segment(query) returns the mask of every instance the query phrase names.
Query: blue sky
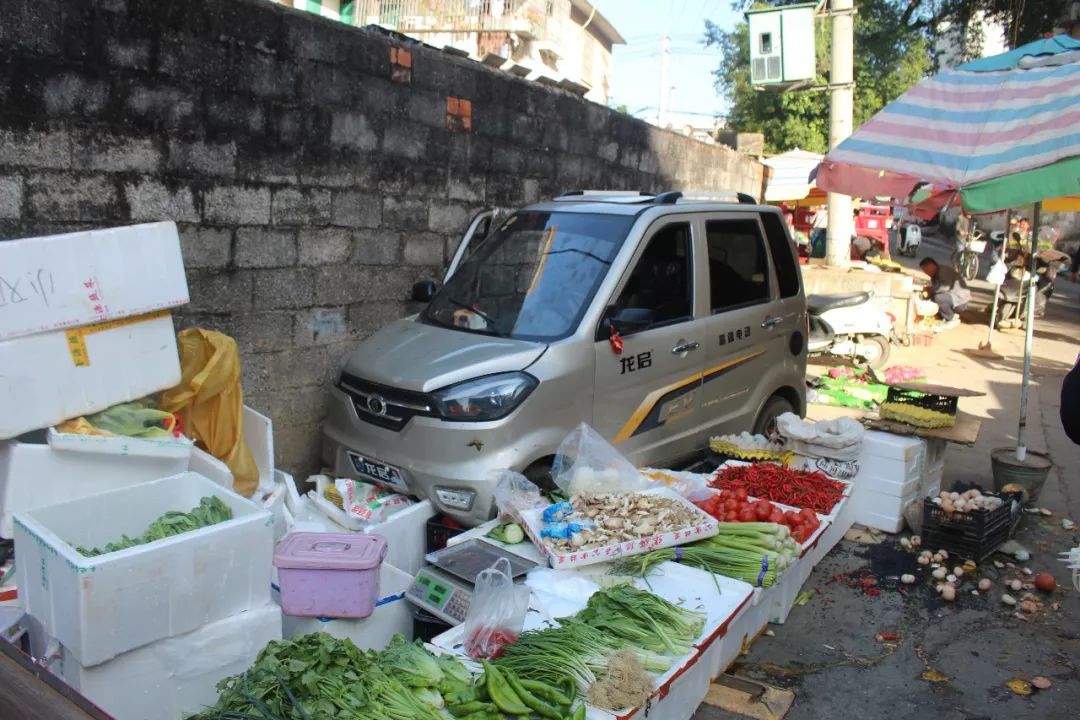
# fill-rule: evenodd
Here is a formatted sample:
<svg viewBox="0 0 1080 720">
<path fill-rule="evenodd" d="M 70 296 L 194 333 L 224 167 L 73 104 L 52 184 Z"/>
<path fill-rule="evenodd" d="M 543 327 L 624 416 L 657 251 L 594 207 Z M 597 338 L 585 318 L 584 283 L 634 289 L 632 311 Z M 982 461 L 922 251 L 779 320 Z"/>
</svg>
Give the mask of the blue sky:
<svg viewBox="0 0 1080 720">
<path fill-rule="evenodd" d="M 594 5 L 613 25 L 627 41 L 626 46 L 615 46 L 612 63 L 613 76 L 610 95 L 613 104 L 626 104 L 631 113 L 643 118 L 655 116 L 659 98 L 660 38 L 665 32 L 671 36 L 670 84 L 674 86 L 670 109 L 677 114 L 682 112 L 711 114 L 724 111 L 724 103 L 714 90 L 712 72 L 719 63 L 719 52 L 715 47 L 707 49 L 700 43 L 704 33 L 704 20 L 708 18 L 724 29 L 731 29 L 740 17 L 731 10 L 731 0 L 592 0 Z M 703 125 L 710 119 L 702 116 Z M 648 107 L 638 114 L 634 111 Z"/>
</svg>

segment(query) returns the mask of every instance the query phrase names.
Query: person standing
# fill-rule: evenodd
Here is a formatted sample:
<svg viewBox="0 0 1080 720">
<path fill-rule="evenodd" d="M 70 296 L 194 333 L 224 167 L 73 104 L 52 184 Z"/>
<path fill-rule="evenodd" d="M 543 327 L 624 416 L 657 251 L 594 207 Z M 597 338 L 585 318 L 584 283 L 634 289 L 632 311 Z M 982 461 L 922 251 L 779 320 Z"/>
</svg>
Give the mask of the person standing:
<svg viewBox="0 0 1080 720">
<path fill-rule="evenodd" d="M 943 325 L 935 327 L 935 331 L 942 331 L 954 328 L 960 324 L 960 320 L 955 312 L 965 310 L 971 299 L 971 293 L 966 284 L 953 267 L 940 265 L 933 258 L 927 257 L 920 261 L 920 268 L 931 278 L 931 283 L 927 290 L 927 295 L 934 303 L 938 305 L 940 318 L 944 321 Z"/>
<path fill-rule="evenodd" d="M 1062 426 L 1067 436 L 1076 444 L 1080 444 L 1080 356 L 1073 368 L 1064 378 L 1060 395 L 1060 408 L 1059 413 Z"/>
</svg>

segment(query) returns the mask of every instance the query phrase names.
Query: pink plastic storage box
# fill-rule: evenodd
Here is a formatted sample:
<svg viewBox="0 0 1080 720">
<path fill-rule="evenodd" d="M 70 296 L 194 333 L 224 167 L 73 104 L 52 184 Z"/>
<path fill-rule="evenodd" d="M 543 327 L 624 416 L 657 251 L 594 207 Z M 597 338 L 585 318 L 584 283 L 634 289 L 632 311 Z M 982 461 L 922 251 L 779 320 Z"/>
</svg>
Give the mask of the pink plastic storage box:
<svg viewBox="0 0 1080 720">
<path fill-rule="evenodd" d="M 288 535 L 276 547 L 272 563 L 278 570 L 282 610 L 286 615 L 295 616 L 341 618 L 365 618 L 373 612 L 379 591 L 380 566 L 387 551 L 386 539 L 378 535 L 299 532 Z"/>
</svg>

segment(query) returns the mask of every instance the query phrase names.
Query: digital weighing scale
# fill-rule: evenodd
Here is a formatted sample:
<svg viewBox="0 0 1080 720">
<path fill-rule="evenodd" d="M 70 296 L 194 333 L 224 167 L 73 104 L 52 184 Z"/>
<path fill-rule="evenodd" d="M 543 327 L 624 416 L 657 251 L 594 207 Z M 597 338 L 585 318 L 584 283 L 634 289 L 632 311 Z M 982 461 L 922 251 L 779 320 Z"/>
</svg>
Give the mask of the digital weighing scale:
<svg viewBox="0 0 1080 720">
<path fill-rule="evenodd" d="M 510 563 L 512 579 L 518 579 L 538 564 L 477 538 L 429 554 L 424 558 L 431 564 L 418 570 L 413 583 L 406 595 L 408 600 L 428 612 L 453 625 L 463 624 L 469 607 L 477 574 L 490 567 L 500 558 L 504 558 Z"/>
</svg>

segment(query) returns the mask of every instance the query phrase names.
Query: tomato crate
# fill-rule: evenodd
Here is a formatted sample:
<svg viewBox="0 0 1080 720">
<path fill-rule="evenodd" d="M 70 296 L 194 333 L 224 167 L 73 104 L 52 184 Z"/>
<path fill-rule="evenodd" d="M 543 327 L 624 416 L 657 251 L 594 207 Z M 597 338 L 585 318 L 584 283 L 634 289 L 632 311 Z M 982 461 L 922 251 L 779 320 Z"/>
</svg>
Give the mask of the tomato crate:
<svg viewBox="0 0 1080 720">
<path fill-rule="evenodd" d="M 998 494 L 1005 502 L 996 510 L 986 510 L 961 513 L 948 513 L 931 502 L 924 503 L 922 537 L 923 545 L 930 550 L 943 549 L 961 558 L 981 561 L 991 554 L 1009 538 L 1023 511 L 1018 493 Z"/>
</svg>

